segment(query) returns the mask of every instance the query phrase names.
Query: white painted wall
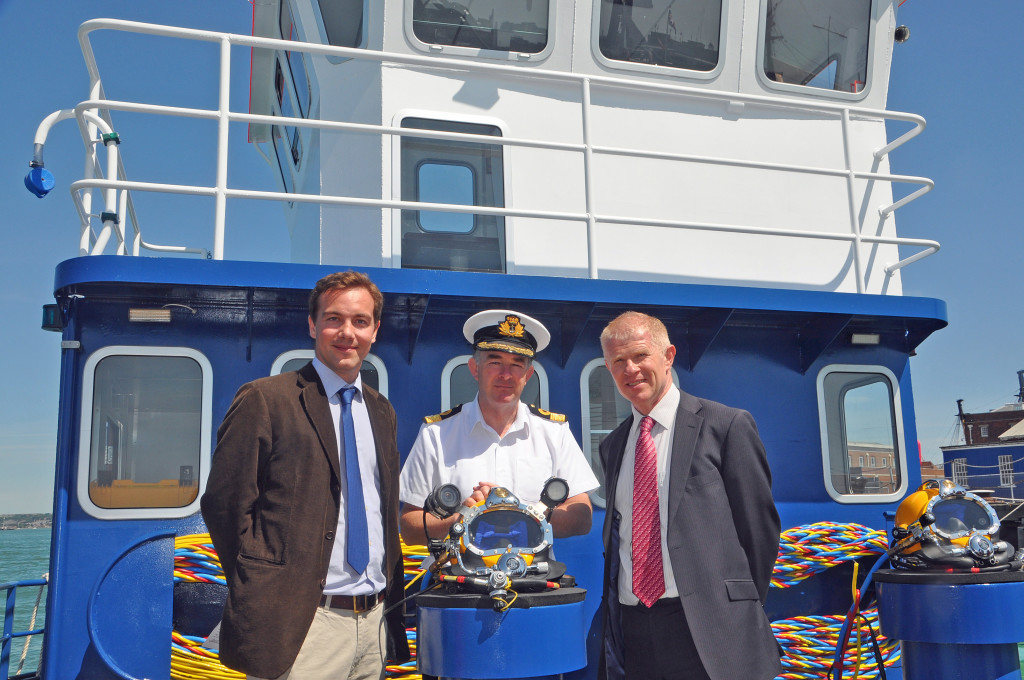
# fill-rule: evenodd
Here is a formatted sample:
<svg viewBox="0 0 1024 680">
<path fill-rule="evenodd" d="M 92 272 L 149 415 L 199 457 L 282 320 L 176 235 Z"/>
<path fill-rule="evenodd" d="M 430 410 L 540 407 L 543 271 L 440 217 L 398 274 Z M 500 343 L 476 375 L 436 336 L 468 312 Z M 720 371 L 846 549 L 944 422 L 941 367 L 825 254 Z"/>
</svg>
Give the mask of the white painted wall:
<svg viewBox="0 0 1024 680">
<path fill-rule="evenodd" d="M 808 102 L 804 109 L 706 99 L 678 93 L 650 93 L 595 85 L 592 92 L 591 143 L 597 145 L 844 171 L 843 125 L 837 112 L 814 110 L 821 102 L 864 108 L 884 108 L 894 17 L 891 1 L 876 3 L 876 50 L 869 63 L 870 85 L 860 96 L 778 86 L 758 76 L 761 0 L 726 2 L 720 67 L 709 76 L 689 77 L 678 69 L 617 67 L 595 56 L 591 2 L 557 3 L 551 50 L 529 59 L 511 56 L 524 72 L 537 68 L 689 86 L 716 93 L 734 93 Z M 853 180 L 852 210 L 847 177 L 714 164 L 620 157 L 596 153 L 593 166 L 593 214 L 847 235 L 852 234 L 851 211 L 866 234 L 895 236 L 894 219 L 881 220 L 877 211 L 893 201 L 889 182 Z M 322 58 L 315 60 L 322 118 L 396 126 L 404 115 L 489 123 L 502 127 L 508 137 L 581 144 L 583 138 L 580 87 L 545 80 L 355 62 L 331 63 Z M 853 252 L 848 242 L 601 223 L 596 231 L 597 266 L 601 278 L 697 282 L 857 292 Z M 296 256 L 355 266 L 401 266 L 397 223 L 386 209 L 323 207 L 316 225 L 307 211 L 293 228 Z M 307 178 L 303 191 L 384 199 L 398 197 L 397 140 L 354 133 L 321 133 L 318 171 Z M 586 213 L 582 153 L 505 147 L 506 207 Z M 587 243 L 584 223 L 509 217 L 508 273 L 586 277 Z M 370 48 L 405 54 L 438 54 L 474 62 L 509 64 L 509 54 L 489 59 L 457 49 L 429 50 L 416 42 L 406 21 L 406 1 L 370 2 Z M 853 115 L 848 129 L 851 164 L 855 171 L 888 173 L 888 159 L 876 162 L 871 153 L 887 143 L 884 123 L 875 116 Z M 899 274 L 887 277 L 882 268 L 899 260 L 896 246 L 862 244 L 859 250 L 866 292 L 900 294 Z M 308 21 L 309 10 L 299 10 L 300 20 Z"/>
</svg>

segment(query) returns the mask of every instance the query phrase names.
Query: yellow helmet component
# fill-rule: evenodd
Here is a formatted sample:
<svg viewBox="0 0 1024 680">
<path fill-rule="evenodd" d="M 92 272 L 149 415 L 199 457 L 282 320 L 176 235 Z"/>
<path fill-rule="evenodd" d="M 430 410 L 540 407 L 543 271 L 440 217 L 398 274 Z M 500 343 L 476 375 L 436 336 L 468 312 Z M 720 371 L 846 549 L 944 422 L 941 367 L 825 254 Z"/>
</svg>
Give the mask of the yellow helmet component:
<svg viewBox="0 0 1024 680">
<path fill-rule="evenodd" d="M 1012 546 L 998 539 L 1000 523 L 993 509 L 985 500 L 948 480 L 928 480 L 906 498 L 897 510 L 893 532 L 893 544 L 890 550 L 894 566 L 911 569 L 967 569 L 1005 565 L 1013 558 Z"/>
</svg>

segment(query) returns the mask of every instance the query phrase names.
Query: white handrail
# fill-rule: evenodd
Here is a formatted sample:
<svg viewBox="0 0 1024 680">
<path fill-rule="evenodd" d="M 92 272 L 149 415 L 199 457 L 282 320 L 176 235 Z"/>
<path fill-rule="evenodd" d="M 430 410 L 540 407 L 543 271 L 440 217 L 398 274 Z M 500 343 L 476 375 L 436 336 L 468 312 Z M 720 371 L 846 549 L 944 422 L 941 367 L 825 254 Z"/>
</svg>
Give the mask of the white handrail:
<svg viewBox="0 0 1024 680">
<path fill-rule="evenodd" d="M 854 180 L 874 180 L 922 185 L 915 192 L 878 210 L 882 218 L 931 190 L 933 183 L 927 178 L 853 170 L 849 129 L 851 117 L 911 122 L 912 129 L 871 154 L 876 161 L 924 131 L 925 121 L 920 116 L 827 102 L 810 102 L 793 98 L 724 92 L 687 85 L 565 72 L 440 57 L 390 53 L 112 19 L 96 19 L 85 22 L 79 29 L 79 40 L 90 77 L 90 99 L 75 107 L 81 125 L 89 112 L 100 111 L 107 121 L 113 110 L 217 120 L 218 127 L 216 184 L 212 188 L 110 179 L 88 178 L 72 183 L 72 193 L 81 218 L 89 225 L 88 190 L 122 191 L 117 214 L 131 220 L 136 234 L 132 248 L 126 248 L 125 226 L 118 229 L 119 251 L 137 254 L 139 248 L 180 252 L 207 252 L 202 249 L 151 245 L 143 242 L 131 202 L 130 191 L 153 191 L 215 197 L 213 259 L 223 259 L 227 198 L 236 198 L 489 215 L 512 216 L 586 222 L 587 228 L 588 271 L 596 279 L 596 227 L 599 222 L 847 241 L 852 244 L 858 292 L 864 292 L 864 275 L 860 261 L 859 243 L 890 244 L 924 249 L 884 269 L 888 275 L 939 250 L 939 244 L 932 240 L 864 235 L 857 214 Z M 231 122 L 256 123 L 384 135 L 480 142 L 484 137 L 487 144 L 583 153 L 585 213 L 500 208 L 231 189 L 227 186 L 228 130 Z M 438 69 L 544 79 L 580 87 L 583 142 L 576 144 L 397 127 L 231 112 L 230 107 L 230 48 L 235 45 Z M 622 155 L 641 158 L 732 166 L 846 178 L 850 225 L 849 233 L 840 233 L 602 215 L 594 208 L 593 154 Z M 741 105 L 796 110 L 837 117 L 843 128 L 844 169 L 622 148 L 594 144 L 589 129 L 592 87 L 626 89 L 720 101 L 732 106 Z M 102 29 L 219 43 L 220 50 L 219 107 L 213 110 L 106 100 L 91 43 L 91 33 Z M 118 171 L 115 177 L 125 177 L 119 156 L 115 155 Z M 97 243 L 109 230 L 105 227 Z M 96 124 L 90 116 L 89 128 Z"/>
</svg>

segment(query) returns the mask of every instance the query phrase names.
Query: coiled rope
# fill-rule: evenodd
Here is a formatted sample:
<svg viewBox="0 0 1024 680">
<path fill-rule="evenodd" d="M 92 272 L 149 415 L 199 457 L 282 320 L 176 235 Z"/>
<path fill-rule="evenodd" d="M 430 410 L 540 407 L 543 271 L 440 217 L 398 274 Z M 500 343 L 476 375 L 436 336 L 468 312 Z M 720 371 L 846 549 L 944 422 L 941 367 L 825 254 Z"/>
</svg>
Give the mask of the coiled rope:
<svg viewBox="0 0 1024 680">
<path fill-rule="evenodd" d="M 881 555 L 887 548 L 885 532 L 873 530 L 861 525 L 821 522 L 795 527 L 782 533 L 778 558 L 771 583 L 772 587 L 787 588 L 841 563 L 863 557 Z M 827 676 L 839 641 L 839 633 L 845 617 L 838 615 L 804 616 L 772 622 L 772 629 L 783 650 L 783 671 L 776 680 L 817 680 Z M 219 661 L 217 651 L 201 647 L 205 639 L 172 633 L 171 680 L 239 680 L 245 676 L 226 668 Z M 223 572 L 208 534 L 177 537 L 175 541 L 174 582 L 225 583 Z M 386 677 L 391 680 L 422 680 L 416 661 L 417 637 L 415 627 L 405 630 L 412 658 L 404 664 L 386 664 Z M 426 546 L 401 544 L 406 588 L 412 588 L 424 572 L 422 564 L 428 555 Z M 849 646 L 844 656 L 844 665 L 860 669 L 857 676 L 866 680 L 878 677 L 870 646 L 858 644 Z M 900 659 L 899 643 L 879 635 L 878 640 L 885 666 L 890 666 Z M 867 623 L 877 632 L 877 609 L 873 607 L 862 611 L 867 624 L 861 622 L 854 632 L 860 641 L 871 636 Z"/>
<path fill-rule="evenodd" d="M 207 638 L 183 635 L 172 630 L 171 649 L 171 680 L 243 680 L 245 675 L 227 668 L 220 663 L 218 650 L 202 647 Z M 224 573 L 208 533 L 175 537 L 173 582 L 188 582 L 226 584 Z M 423 680 L 416 667 L 416 628 L 407 628 L 406 634 L 413 657 L 410 661 L 404 664 L 386 664 L 386 677 L 404 680 Z M 428 554 L 426 546 L 408 546 L 402 542 L 403 568 L 408 589 L 423 573 L 421 565 Z"/>
<path fill-rule="evenodd" d="M 790 528 L 781 534 L 779 552 L 771 583 L 772 587 L 786 588 L 839 564 L 862 557 L 876 556 L 885 553 L 888 547 L 885 532 L 873 530 L 858 524 L 843 524 L 831 522 L 820 522 Z"/>
<path fill-rule="evenodd" d="M 771 583 L 772 587 L 787 588 L 836 565 L 862 557 L 883 555 L 888 547 L 885 533 L 857 524 L 820 522 L 787 529 L 780 537 L 780 548 Z M 783 651 L 782 663 L 783 671 L 776 680 L 817 680 L 828 677 L 840 640 L 840 631 L 847 616 L 841 614 L 820 616 L 802 616 L 772 622 L 771 626 Z M 844 667 L 857 669 L 855 677 L 866 680 L 878 677 L 873 651 L 868 641 L 878 630 L 877 606 L 860 611 L 866 621 L 860 621 L 850 630 L 858 642 L 848 646 L 843 657 Z M 901 658 L 899 643 L 878 634 L 877 638 L 884 665 L 891 666 Z"/>
<path fill-rule="evenodd" d="M 403 568 L 406 590 L 410 591 L 424 575 L 425 571 L 422 565 L 429 555 L 429 551 L 425 545 L 409 545 L 400 539 L 403 558 Z M 390 680 L 422 680 L 422 676 L 419 672 L 417 658 L 417 629 L 413 626 L 406 629 L 406 634 L 411 656 L 410 660 L 403 664 L 388 664 L 385 668 L 385 676 Z"/>
<path fill-rule="evenodd" d="M 245 675 L 220 664 L 218 651 L 202 647 L 207 638 L 182 635 L 172 630 L 171 639 L 171 663 L 170 680 L 243 680 Z M 208 533 L 175 537 L 174 567 L 173 576 L 174 583 L 189 582 L 226 584 L 224 573 Z"/>
<path fill-rule="evenodd" d="M 820 679 L 828 676 L 839 640 L 839 635 L 845 616 L 840 615 L 798 617 L 772 622 L 771 626 L 776 638 L 783 650 L 783 671 L 776 680 L 795 680 Z M 878 678 L 878 673 L 874 666 L 875 658 L 870 644 L 850 645 L 843 657 L 844 666 L 848 668 L 860 667 L 859 678 Z M 884 665 L 888 667 L 900 659 L 900 649 L 898 641 L 890 640 L 879 635 L 878 640 Z M 878 628 L 876 606 L 861 612 L 877 634 Z M 852 632 L 865 641 L 869 639 L 871 631 L 862 623 Z"/>
</svg>

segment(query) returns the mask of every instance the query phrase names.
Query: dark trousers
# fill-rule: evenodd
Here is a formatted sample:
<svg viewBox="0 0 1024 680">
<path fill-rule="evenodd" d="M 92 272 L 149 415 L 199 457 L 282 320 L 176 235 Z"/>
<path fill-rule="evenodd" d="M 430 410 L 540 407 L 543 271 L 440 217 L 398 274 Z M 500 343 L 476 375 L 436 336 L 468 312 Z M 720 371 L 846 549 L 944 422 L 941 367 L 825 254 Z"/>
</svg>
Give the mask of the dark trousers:
<svg viewBox="0 0 1024 680">
<path fill-rule="evenodd" d="M 641 604 L 634 606 L 622 606 L 622 624 L 624 643 L 625 680 L 710 680 L 703 666 L 693 641 L 680 600 L 676 598 L 662 598 L 651 609 Z"/>
</svg>

